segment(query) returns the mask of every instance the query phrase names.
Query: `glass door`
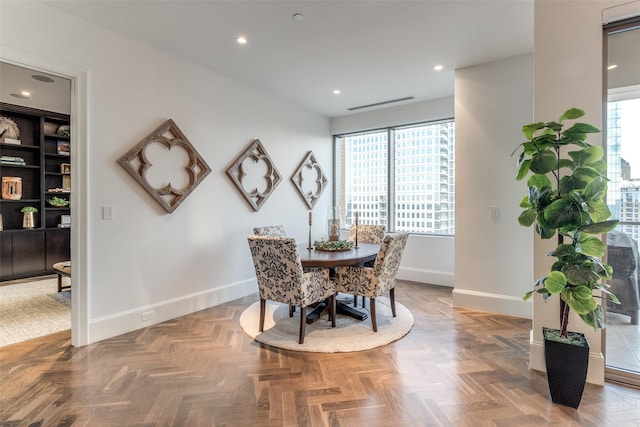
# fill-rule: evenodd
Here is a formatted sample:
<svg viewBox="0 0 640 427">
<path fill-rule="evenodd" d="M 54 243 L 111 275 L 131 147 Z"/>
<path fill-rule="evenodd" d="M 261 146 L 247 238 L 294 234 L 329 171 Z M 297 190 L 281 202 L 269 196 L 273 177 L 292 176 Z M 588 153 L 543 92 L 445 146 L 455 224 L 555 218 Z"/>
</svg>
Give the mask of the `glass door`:
<svg viewBox="0 0 640 427">
<path fill-rule="evenodd" d="M 614 267 L 613 279 L 609 281 L 612 292 L 620 298 L 621 304 L 607 303 L 607 328 L 604 332 L 605 342 L 606 378 L 640 386 L 640 260 L 638 243 L 640 239 L 640 20 L 605 29 L 605 36 L 607 76 L 607 124 L 606 128 L 608 175 L 609 179 L 608 202 L 613 218 L 620 220 L 619 228 L 607 234 L 607 263 Z"/>
</svg>

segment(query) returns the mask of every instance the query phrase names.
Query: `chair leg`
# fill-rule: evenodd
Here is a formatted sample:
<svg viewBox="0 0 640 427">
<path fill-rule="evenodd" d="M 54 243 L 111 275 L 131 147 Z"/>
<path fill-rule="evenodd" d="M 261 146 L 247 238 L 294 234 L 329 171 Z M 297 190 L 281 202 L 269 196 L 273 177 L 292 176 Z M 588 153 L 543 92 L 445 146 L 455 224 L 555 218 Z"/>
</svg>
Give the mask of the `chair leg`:
<svg viewBox="0 0 640 427">
<path fill-rule="evenodd" d="M 358 301 L 358 297 L 355 293 L 354 295 L 354 307 L 357 307 Z"/>
<path fill-rule="evenodd" d="M 289 305 L 289 317 L 293 317 L 293 315 L 295 311 L 295 306 L 291 305 Z"/>
<path fill-rule="evenodd" d="M 376 312 L 375 309 L 375 298 L 370 298 L 370 310 L 369 310 L 371 317 L 371 321 L 374 333 L 375 332 L 377 332 Z"/>
<path fill-rule="evenodd" d="M 263 332 L 264 326 L 265 312 L 266 304 L 266 300 L 261 298 L 260 301 L 260 308 L 259 327 L 259 332 Z"/>
<path fill-rule="evenodd" d="M 332 327 L 336 327 L 336 294 L 334 294 L 329 297 L 330 310 L 329 315 L 332 323 Z"/>
<path fill-rule="evenodd" d="M 305 335 L 306 317 L 306 307 L 301 307 L 300 327 L 299 338 L 299 344 L 303 344 Z"/>
<path fill-rule="evenodd" d="M 393 317 L 396 317 L 395 297 L 395 288 L 391 288 L 390 291 L 390 300 L 392 313 Z"/>
</svg>

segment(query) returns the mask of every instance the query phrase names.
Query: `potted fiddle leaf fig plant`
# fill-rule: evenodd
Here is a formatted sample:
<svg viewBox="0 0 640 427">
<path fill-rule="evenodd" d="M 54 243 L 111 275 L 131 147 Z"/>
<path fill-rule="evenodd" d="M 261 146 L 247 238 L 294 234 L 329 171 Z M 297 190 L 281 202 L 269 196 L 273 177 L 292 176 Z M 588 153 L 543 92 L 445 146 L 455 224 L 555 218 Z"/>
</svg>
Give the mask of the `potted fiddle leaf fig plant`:
<svg viewBox="0 0 640 427">
<path fill-rule="evenodd" d="M 544 239 L 557 238 L 557 246 L 548 255 L 556 258 L 548 274 L 535 281 L 533 289 L 525 294 L 523 299 L 528 300 L 535 294 L 541 294 L 545 302 L 556 295 L 560 298 L 560 316 L 559 329 L 543 328 L 547 374 L 551 395 L 553 402 L 577 408 L 583 394 L 588 365 L 589 346 L 584 334 L 568 331 L 569 314 L 572 310 L 587 324 L 596 330 L 605 327 L 602 305 L 597 299 L 608 298 L 619 304 L 617 297 L 608 291 L 609 286 L 601 281 L 611 279 L 612 267 L 602 261 L 606 248 L 601 235 L 615 229 L 618 220 L 610 220 L 611 213 L 606 203 L 607 180 L 603 148 L 586 143 L 587 135 L 600 132 L 595 126 L 574 121 L 585 115 L 582 109 L 572 108 L 563 113 L 557 121 L 526 124 L 522 129 L 526 139 L 512 154 L 519 152 L 517 180 L 527 179 L 528 192 L 519 205 L 523 208 L 518 220 L 521 225 L 527 227 L 533 226 L 537 234 Z M 556 389 L 562 384 L 571 386 L 566 390 Z M 572 349 L 577 349 L 578 359 L 573 359 Z M 569 126 L 567 120 L 574 122 Z"/>
</svg>

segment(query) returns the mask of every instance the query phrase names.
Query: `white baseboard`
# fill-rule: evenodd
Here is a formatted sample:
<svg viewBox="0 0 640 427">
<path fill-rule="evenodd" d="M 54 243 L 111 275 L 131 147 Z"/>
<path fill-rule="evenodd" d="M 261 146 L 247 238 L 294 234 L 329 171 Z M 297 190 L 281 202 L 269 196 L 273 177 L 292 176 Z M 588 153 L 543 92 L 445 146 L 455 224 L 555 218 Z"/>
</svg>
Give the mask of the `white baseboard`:
<svg viewBox="0 0 640 427">
<path fill-rule="evenodd" d="M 183 296 L 179 298 L 168 300 L 99 318 L 93 319 L 89 322 L 89 344 L 113 337 L 145 327 L 212 307 L 257 292 L 256 278 L 230 284 L 198 293 Z M 143 314 L 152 318 L 143 321 Z"/>
<path fill-rule="evenodd" d="M 397 279 L 430 284 L 441 286 L 452 287 L 454 286 L 454 275 L 450 272 L 445 272 L 412 268 L 404 268 L 401 266 L 398 271 L 397 275 Z"/>
<path fill-rule="evenodd" d="M 600 353 L 591 351 L 589 355 L 589 362 L 587 374 L 587 383 L 603 386 L 604 384 L 604 373 L 605 365 L 604 356 Z M 533 334 L 531 334 L 530 341 L 530 355 L 529 368 L 537 371 L 546 372 L 546 366 L 544 352 L 544 342 L 533 341 Z"/>
<path fill-rule="evenodd" d="M 467 290 L 453 289 L 453 306 L 501 314 L 530 319 L 532 318 L 532 305 L 531 301 L 523 301 L 521 297 L 517 297 L 497 294 L 487 293 Z"/>
</svg>

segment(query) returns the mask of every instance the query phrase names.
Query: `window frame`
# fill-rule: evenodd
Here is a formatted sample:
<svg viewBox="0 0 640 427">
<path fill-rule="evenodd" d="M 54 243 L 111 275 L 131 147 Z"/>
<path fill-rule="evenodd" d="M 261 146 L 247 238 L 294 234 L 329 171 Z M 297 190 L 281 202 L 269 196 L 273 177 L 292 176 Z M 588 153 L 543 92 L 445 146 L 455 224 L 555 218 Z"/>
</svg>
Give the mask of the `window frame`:
<svg viewBox="0 0 640 427">
<path fill-rule="evenodd" d="M 386 132 L 387 140 L 387 156 L 386 169 L 387 173 L 386 212 L 386 227 L 388 232 L 395 232 L 397 214 L 396 209 L 396 179 L 395 166 L 396 155 L 395 148 L 396 142 L 395 138 L 397 130 L 435 125 L 450 122 L 453 126 L 453 145 L 454 149 L 453 166 L 453 199 L 446 202 L 453 205 L 453 233 L 448 234 L 416 231 L 409 231 L 409 234 L 416 235 L 438 237 L 455 237 L 455 117 L 449 116 L 447 117 L 405 124 L 374 128 L 350 132 L 337 133 L 333 135 L 333 165 L 334 169 L 333 194 L 333 204 L 337 206 L 341 203 L 340 185 L 344 179 L 341 166 L 341 155 L 346 153 L 341 151 L 341 142 L 342 138 L 382 132 Z M 425 151 L 421 156 L 432 156 L 435 154 L 428 154 L 429 150 L 433 151 L 435 144 L 427 142 L 423 145 L 414 147 L 418 153 Z M 409 220 L 420 221 L 426 224 L 435 222 L 435 213 L 430 217 L 425 213 L 424 218 L 405 218 Z M 424 137 L 426 141 L 438 136 L 428 132 Z M 347 218 L 343 220 L 343 231 L 351 225 L 347 223 Z M 425 203 L 434 204 L 433 198 L 425 197 Z M 427 176 L 438 172 L 429 173 L 425 170 L 421 173 Z M 429 165 L 432 169 L 434 165 L 432 161 Z M 430 182 L 432 187 L 436 181 Z M 348 207 L 344 206 L 345 212 Z"/>
</svg>

